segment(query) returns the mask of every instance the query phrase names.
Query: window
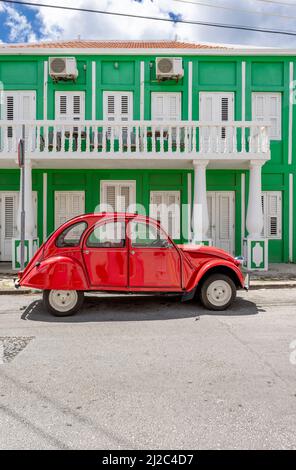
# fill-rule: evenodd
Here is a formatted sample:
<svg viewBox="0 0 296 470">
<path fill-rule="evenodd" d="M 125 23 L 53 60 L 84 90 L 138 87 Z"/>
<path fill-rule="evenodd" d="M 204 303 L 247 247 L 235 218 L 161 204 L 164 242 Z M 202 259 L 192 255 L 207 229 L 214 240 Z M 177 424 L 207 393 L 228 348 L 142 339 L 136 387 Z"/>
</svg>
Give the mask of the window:
<svg viewBox="0 0 296 470">
<path fill-rule="evenodd" d="M 126 242 L 125 229 L 125 222 L 122 221 L 118 222 L 114 222 L 112 221 L 96 226 L 89 236 L 86 243 L 86 247 L 99 248 L 121 248 L 125 247 Z"/>
<path fill-rule="evenodd" d="M 150 206 L 149 210 L 150 216 L 160 221 L 161 225 L 173 239 L 180 239 L 180 191 L 150 191 Z"/>
<path fill-rule="evenodd" d="M 84 92 L 55 92 L 55 116 L 56 120 L 63 121 L 79 121 L 84 120 L 85 112 L 85 96 Z"/>
<path fill-rule="evenodd" d="M 159 248 L 167 248 L 172 246 L 164 232 L 162 230 L 151 224 L 143 222 L 131 222 L 131 232 L 130 232 L 132 247 L 152 248 L 150 247 Z"/>
<path fill-rule="evenodd" d="M 133 96 L 132 92 L 113 92 L 105 91 L 103 96 L 104 112 L 104 120 L 111 121 L 118 121 L 116 122 L 125 121 L 129 121 L 133 119 Z"/>
<path fill-rule="evenodd" d="M 135 204 L 136 181 L 101 181 L 101 201 L 100 210 L 112 211 L 117 212 L 127 212 L 129 206 Z"/>
<path fill-rule="evenodd" d="M 35 120 L 36 116 L 36 95 L 35 91 L 13 91 L 9 92 L 3 91 L 3 113 L 1 109 L 1 118 L 5 120 L 26 121 L 26 120 L 31 121 Z M 13 127 L 7 127 L 7 137 L 9 138 L 14 137 L 13 132 Z M 21 127 L 19 127 L 17 138 L 21 138 Z M 25 134 L 28 132 L 26 127 Z"/>
<path fill-rule="evenodd" d="M 252 119 L 255 121 L 259 121 L 270 122 L 271 126 L 269 130 L 269 136 L 271 140 L 281 140 L 281 93 L 277 93 L 263 92 L 257 93 L 252 93 Z"/>
<path fill-rule="evenodd" d="M 151 106 L 151 119 L 157 121 L 177 121 L 181 120 L 181 93 L 177 93 L 167 92 L 160 93 L 152 92 L 151 96 L 152 101 Z"/>
<path fill-rule="evenodd" d="M 56 246 L 60 248 L 73 247 L 79 246 L 81 238 L 87 226 L 86 222 L 79 222 L 66 228 L 59 236 L 56 242 Z"/>
<path fill-rule="evenodd" d="M 199 120 L 202 122 L 212 122 L 219 123 L 225 121 L 225 122 L 234 120 L 234 93 L 230 92 L 200 92 L 199 97 L 199 104 L 200 108 L 199 113 Z M 228 136 L 228 140 L 232 140 L 231 128 L 221 127 L 221 134 L 219 138 L 221 144 Z M 201 138 L 208 140 L 212 138 L 216 145 L 216 135 L 211 135 L 211 129 L 206 127 L 206 128 L 201 129 Z"/>
<path fill-rule="evenodd" d="M 73 218 L 79 215 L 84 214 L 85 210 L 85 195 L 84 191 L 55 191 L 55 227 L 56 229 L 64 223 Z"/>
<path fill-rule="evenodd" d="M 264 226 L 262 236 L 271 239 L 282 239 L 282 196 L 281 191 L 267 191 L 262 193 L 262 209 L 264 222 Z"/>
</svg>

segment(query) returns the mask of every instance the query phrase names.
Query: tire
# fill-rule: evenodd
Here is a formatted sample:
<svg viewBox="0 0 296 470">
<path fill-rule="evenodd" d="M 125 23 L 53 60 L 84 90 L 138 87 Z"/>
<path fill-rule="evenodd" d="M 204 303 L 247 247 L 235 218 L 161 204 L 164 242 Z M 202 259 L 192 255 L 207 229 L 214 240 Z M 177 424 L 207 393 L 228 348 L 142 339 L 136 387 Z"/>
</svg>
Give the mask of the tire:
<svg viewBox="0 0 296 470">
<path fill-rule="evenodd" d="M 57 317 L 63 317 L 70 316 L 77 312 L 82 305 L 84 298 L 84 291 L 68 290 L 70 291 L 62 290 L 43 290 L 43 303 L 47 311 L 53 315 Z"/>
<path fill-rule="evenodd" d="M 217 273 L 209 276 L 202 284 L 200 290 L 200 299 L 202 303 L 205 308 L 210 310 L 219 311 L 226 310 L 234 301 L 236 297 L 236 287 L 233 281 L 229 276 L 222 274 Z"/>
</svg>

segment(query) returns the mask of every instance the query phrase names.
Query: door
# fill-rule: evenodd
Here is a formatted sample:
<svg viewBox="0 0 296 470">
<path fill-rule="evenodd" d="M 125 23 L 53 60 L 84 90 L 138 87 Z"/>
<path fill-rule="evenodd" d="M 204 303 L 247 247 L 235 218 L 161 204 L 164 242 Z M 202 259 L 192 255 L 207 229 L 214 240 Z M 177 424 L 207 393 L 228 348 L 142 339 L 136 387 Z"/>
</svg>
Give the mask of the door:
<svg viewBox="0 0 296 470">
<path fill-rule="evenodd" d="M 213 245 L 223 249 L 229 253 L 234 254 L 235 248 L 235 194 L 232 190 L 231 192 L 222 191 L 220 192 L 208 192 L 207 196 L 209 219 L 209 226 L 208 237 L 213 240 Z"/>
<path fill-rule="evenodd" d="M 1 110 L 1 118 L 10 121 L 34 121 L 36 118 L 36 95 L 35 91 L 28 91 L 24 92 L 18 91 L 10 91 L 12 92 L 3 91 L 3 102 L 4 106 Z M 12 146 L 16 146 L 19 140 L 22 136 L 22 128 L 21 124 L 16 131 L 13 127 L 8 127 L 4 137 L 1 133 L 1 138 L 8 139 L 8 148 L 12 150 Z M 27 126 L 25 127 L 26 147 L 28 149 L 28 140 L 30 140 L 29 130 Z M 31 147 L 34 147 L 33 142 Z"/>
<path fill-rule="evenodd" d="M 0 261 L 12 261 L 12 240 L 15 236 L 16 238 L 17 222 L 18 206 L 19 192 L 6 192 L 4 193 L 0 193 Z"/>
<path fill-rule="evenodd" d="M 150 216 L 160 221 L 161 225 L 168 234 L 174 239 L 180 239 L 180 191 L 150 191 L 150 206 L 149 210 Z"/>
<path fill-rule="evenodd" d="M 181 261 L 179 253 L 174 245 L 171 244 L 164 232 L 155 225 L 150 222 L 138 221 L 131 221 L 128 225 L 128 231 L 130 243 L 129 258 L 129 286 L 132 288 L 144 288 L 156 290 L 164 290 L 179 291 L 181 288 Z"/>
<path fill-rule="evenodd" d="M 19 192 L 11 191 L 6 192 L 0 192 L 0 261 L 12 261 L 12 239 L 17 236 L 17 227 L 19 212 Z M 33 190 L 33 208 L 35 216 L 35 225 L 34 236 L 37 237 L 37 192 Z"/>
<path fill-rule="evenodd" d="M 199 120 L 203 123 L 220 123 L 234 120 L 234 93 L 230 92 L 200 92 L 199 97 Z M 216 151 L 231 151 L 236 135 L 233 135 L 232 128 L 226 127 L 218 128 L 214 126 L 209 126 L 200 129 L 200 144 L 203 149 L 209 151 L 209 150 Z"/>
<path fill-rule="evenodd" d="M 116 92 L 104 91 L 103 96 L 103 117 L 104 121 L 114 122 L 118 123 L 132 121 L 133 119 L 133 92 Z M 112 129 L 110 126 L 107 131 L 109 139 L 113 134 L 113 138 L 119 139 L 119 133 L 118 129 Z M 122 127 L 122 133 L 123 143 L 127 143 L 127 127 Z"/>
<path fill-rule="evenodd" d="M 181 93 L 166 92 L 160 93 L 156 92 L 152 92 L 151 115 L 151 119 L 154 121 L 181 121 Z"/>
<path fill-rule="evenodd" d="M 81 215 L 85 213 L 85 195 L 84 191 L 55 191 L 55 230 L 64 223 L 69 220 L 76 216 Z"/>
<path fill-rule="evenodd" d="M 120 288 L 127 287 L 128 281 L 128 259 L 126 239 L 125 221 L 116 219 L 114 220 L 102 220 L 93 228 L 84 243 L 83 252 L 84 259 L 91 286 L 101 288 Z"/>
<path fill-rule="evenodd" d="M 101 181 L 101 187 L 100 210 L 110 212 L 127 212 L 128 210 L 132 210 L 132 206 L 135 206 L 136 202 L 136 181 L 109 181 Z"/>
<path fill-rule="evenodd" d="M 85 117 L 85 92 L 55 92 L 55 119 L 62 122 L 73 121 L 83 121 Z M 78 128 L 74 126 L 73 131 L 77 133 Z M 71 128 L 66 126 L 65 130 L 72 131 Z"/>
</svg>

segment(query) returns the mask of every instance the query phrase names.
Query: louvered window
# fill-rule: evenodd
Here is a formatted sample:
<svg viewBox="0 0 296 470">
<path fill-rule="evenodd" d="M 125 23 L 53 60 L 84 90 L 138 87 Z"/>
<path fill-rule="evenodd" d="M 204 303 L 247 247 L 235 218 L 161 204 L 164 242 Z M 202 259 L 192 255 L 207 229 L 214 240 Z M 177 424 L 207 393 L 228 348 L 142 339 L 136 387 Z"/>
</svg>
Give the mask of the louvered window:
<svg viewBox="0 0 296 470">
<path fill-rule="evenodd" d="M 135 203 L 135 193 L 136 183 L 133 181 L 101 181 L 101 210 L 104 210 L 118 212 L 127 212 Z"/>
<path fill-rule="evenodd" d="M 212 192 L 211 191 L 207 193 L 207 199 L 209 223 L 209 227 L 207 235 L 212 240 L 214 245 L 225 250 L 230 253 L 234 254 L 234 235 L 235 223 L 234 225 L 235 213 L 234 205 L 235 201 L 235 193 L 230 191 Z"/>
<path fill-rule="evenodd" d="M 262 193 L 262 209 L 263 213 L 264 227 L 262 232 L 262 236 L 266 238 L 273 239 L 282 239 L 282 195 L 281 191 L 267 191 Z"/>
<path fill-rule="evenodd" d="M 4 111 L 2 115 L 4 120 L 13 121 L 33 121 L 36 116 L 36 105 L 35 92 L 33 91 L 22 92 L 18 91 L 8 92 L 4 91 L 3 93 Z M 7 127 L 7 137 L 10 138 L 14 137 L 13 132 L 13 127 Z M 16 136 L 17 139 L 21 137 L 22 131 L 21 126 L 19 126 L 18 133 Z M 27 131 L 25 127 L 25 134 Z"/>
<path fill-rule="evenodd" d="M 263 121 L 270 124 L 271 126 L 269 130 L 269 136 L 271 140 L 281 140 L 281 126 L 282 128 L 281 119 L 282 112 L 281 109 L 282 105 L 281 102 L 282 100 L 281 93 L 261 92 L 253 92 L 252 95 L 252 119 L 255 121 Z"/>
<path fill-rule="evenodd" d="M 55 230 L 64 223 L 76 216 L 84 214 L 85 210 L 85 196 L 84 191 L 55 191 Z"/>
<path fill-rule="evenodd" d="M 71 120 L 79 121 L 83 121 L 85 116 L 85 96 L 84 92 L 56 92 L 55 97 L 55 116 L 56 120 L 65 121 L 73 121 Z"/>
<path fill-rule="evenodd" d="M 152 92 L 151 117 L 152 120 L 161 121 L 181 121 L 181 93 L 174 93 L 168 92 L 160 93 Z"/>
<path fill-rule="evenodd" d="M 180 238 L 180 191 L 150 191 L 150 206 L 149 210 L 150 216 L 160 221 L 162 226 L 172 238 L 176 239 Z"/>
<path fill-rule="evenodd" d="M 200 108 L 199 113 L 199 119 L 201 123 L 206 122 L 214 122 L 218 123 L 222 122 L 233 121 L 234 119 L 234 93 L 206 92 L 201 92 L 199 96 L 199 104 Z M 203 128 L 201 132 L 202 138 L 209 139 L 211 136 L 211 129 L 207 128 Z M 220 137 L 223 142 L 227 136 L 227 128 L 222 126 L 221 131 L 221 135 Z M 215 141 L 217 136 L 213 136 Z"/>
</svg>

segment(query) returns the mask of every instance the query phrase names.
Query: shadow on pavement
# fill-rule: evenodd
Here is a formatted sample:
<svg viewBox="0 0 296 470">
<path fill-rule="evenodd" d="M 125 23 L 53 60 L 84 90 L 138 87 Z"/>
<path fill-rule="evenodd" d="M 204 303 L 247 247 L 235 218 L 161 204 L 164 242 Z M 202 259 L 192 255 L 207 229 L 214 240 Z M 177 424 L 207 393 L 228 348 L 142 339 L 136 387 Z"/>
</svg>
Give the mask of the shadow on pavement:
<svg viewBox="0 0 296 470">
<path fill-rule="evenodd" d="M 49 314 L 44 308 L 41 300 L 34 301 L 25 309 L 21 317 L 24 320 L 66 323 L 128 321 L 149 321 L 192 318 L 208 315 L 215 316 L 247 316 L 254 315 L 264 310 L 260 309 L 252 302 L 238 297 L 232 307 L 225 311 L 212 312 L 203 308 L 198 301 L 181 302 L 179 295 L 167 297 L 161 296 L 106 296 L 102 297 L 91 295 L 87 295 L 82 308 L 74 316 L 64 317 L 56 317 Z"/>
</svg>

